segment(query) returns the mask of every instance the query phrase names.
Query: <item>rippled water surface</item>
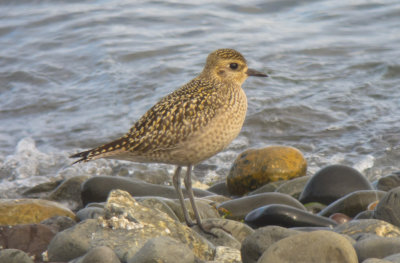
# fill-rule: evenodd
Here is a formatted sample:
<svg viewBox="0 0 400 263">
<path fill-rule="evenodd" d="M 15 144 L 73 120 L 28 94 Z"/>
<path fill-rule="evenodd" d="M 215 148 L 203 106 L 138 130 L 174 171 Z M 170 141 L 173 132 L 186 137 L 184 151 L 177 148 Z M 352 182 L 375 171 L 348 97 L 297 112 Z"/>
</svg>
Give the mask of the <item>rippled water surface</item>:
<svg viewBox="0 0 400 263">
<path fill-rule="evenodd" d="M 0 1 L 0 196 L 12 195 L 12 189 L 47 181 L 51 178 L 67 177 L 78 174 L 117 174 L 126 168 L 129 173 L 142 172 L 158 172 L 166 174 L 172 170 L 172 166 L 134 164 L 108 160 L 101 160 L 87 164 L 70 166 L 69 154 L 101 144 L 124 134 L 142 114 L 162 97 L 188 81 L 201 71 L 208 53 L 219 48 L 235 48 L 245 55 L 251 67 L 270 74 L 268 79 L 248 79 L 244 86 L 249 102 L 248 115 L 241 134 L 225 151 L 208 160 L 196 169 L 196 173 L 205 183 L 225 177 L 236 155 L 245 149 L 277 144 L 298 147 L 308 159 L 310 175 L 324 165 L 338 163 L 351 165 L 372 179 L 400 170 L 400 1 L 388 0 L 252 1 L 193 1 L 189 4 L 178 1 Z"/>
</svg>

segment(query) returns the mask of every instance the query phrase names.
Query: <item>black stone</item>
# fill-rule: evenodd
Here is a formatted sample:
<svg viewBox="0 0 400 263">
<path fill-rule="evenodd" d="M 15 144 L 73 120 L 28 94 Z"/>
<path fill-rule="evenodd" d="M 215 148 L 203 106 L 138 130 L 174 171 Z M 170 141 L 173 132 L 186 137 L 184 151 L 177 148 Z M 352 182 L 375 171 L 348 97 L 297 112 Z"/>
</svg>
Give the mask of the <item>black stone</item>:
<svg viewBox="0 0 400 263">
<path fill-rule="evenodd" d="M 335 213 L 341 213 L 345 214 L 350 217 L 354 217 L 359 213 L 367 209 L 369 204 L 373 202 L 381 199 L 386 193 L 382 191 L 370 190 L 361 190 L 349 194 L 335 201 L 321 211 L 319 215 L 328 217 Z"/>
<path fill-rule="evenodd" d="M 170 198 L 178 198 L 177 194 L 173 186 L 169 186 L 152 184 L 148 183 L 138 180 L 134 180 L 127 178 L 119 177 L 101 176 L 97 176 L 89 179 L 82 184 L 82 188 L 81 195 L 84 206 L 85 205 L 92 202 L 104 202 L 107 198 L 110 191 L 116 189 L 120 189 L 129 192 L 133 197 L 142 196 L 156 196 Z M 215 194 L 204 190 L 193 188 L 194 196 L 201 197 L 213 195 Z M 182 189 L 185 196 L 186 196 L 186 190 Z"/>
<path fill-rule="evenodd" d="M 316 202 L 324 203 L 328 205 L 338 199 L 352 192 L 359 190 L 373 190 L 373 188 L 369 181 L 360 173 L 356 170 L 350 167 L 342 165 L 331 165 L 321 169 L 309 180 L 300 196 L 299 200 L 303 203 Z"/>
<path fill-rule="evenodd" d="M 220 204 L 217 208 L 219 209 L 223 208 L 227 213 L 226 218 L 231 219 L 239 220 L 244 219 L 247 214 L 253 210 L 266 205 L 273 204 L 282 204 L 291 206 L 302 210 L 306 210 L 304 206 L 300 202 L 289 195 L 280 193 L 273 192 L 271 193 L 263 193 L 255 195 L 247 196 L 242 197 L 237 199 L 227 201 Z"/>
<path fill-rule="evenodd" d="M 317 215 L 312 214 L 306 211 L 295 208 L 290 206 L 284 205 L 267 205 L 254 210 L 248 214 L 245 218 L 245 223 L 254 228 L 261 227 L 269 225 L 274 225 L 286 227 L 292 227 L 315 226 L 327 226 L 332 227 L 337 225 L 336 222 L 328 218 Z"/>
</svg>

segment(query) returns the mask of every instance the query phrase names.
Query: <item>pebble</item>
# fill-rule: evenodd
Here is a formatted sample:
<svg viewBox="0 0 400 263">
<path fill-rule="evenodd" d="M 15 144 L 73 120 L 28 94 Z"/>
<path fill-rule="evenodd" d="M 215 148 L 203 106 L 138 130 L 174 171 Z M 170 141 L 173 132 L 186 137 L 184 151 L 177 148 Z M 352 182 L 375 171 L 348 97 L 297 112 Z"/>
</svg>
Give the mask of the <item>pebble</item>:
<svg viewBox="0 0 400 263">
<path fill-rule="evenodd" d="M 336 222 L 328 218 L 313 214 L 309 213 L 309 212 L 285 205 L 269 205 L 258 208 L 249 213 L 245 218 L 245 223 L 254 228 L 261 227 L 269 225 L 276 225 L 286 227 L 296 227 L 315 226 L 332 227 L 338 224 Z"/>
<path fill-rule="evenodd" d="M 53 232 L 59 232 L 71 227 L 77 223 L 69 217 L 63 216 L 56 216 L 49 218 L 39 223 L 46 225 L 50 227 L 55 231 Z"/>
<path fill-rule="evenodd" d="M 48 247 L 48 255 L 50 261 L 68 261 L 83 255 L 88 252 L 88 250 L 101 244 L 107 246 L 113 250 L 122 262 L 126 262 L 135 255 L 138 250 L 150 239 L 161 235 L 173 238 L 189 246 L 193 252 L 195 256 L 201 260 L 207 260 L 212 259 L 214 251 L 214 246 L 191 229 L 171 218 L 166 214 L 158 210 L 143 206 L 134 200 L 129 193 L 121 190 L 113 190 L 110 195 L 104 208 L 105 212 L 103 217 L 96 219 L 87 219 L 64 231 L 57 234 L 50 243 Z"/>
<path fill-rule="evenodd" d="M 42 253 L 46 250 L 48 245 L 52 239 L 55 235 L 53 229 L 48 226 L 41 224 L 20 224 L 22 225 L 10 226 L 0 226 L 0 248 L 9 248 L 21 250 L 36 259 L 41 260 L 42 258 Z"/>
<path fill-rule="evenodd" d="M 264 185 L 258 188 L 253 191 L 251 191 L 246 195 L 253 195 L 263 193 L 271 192 L 275 192 L 279 187 L 287 182 L 288 181 L 274 181 L 276 182 L 271 182 Z"/>
<path fill-rule="evenodd" d="M 354 245 L 356 251 L 360 262 L 368 258 L 383 258 L 393 254 L 400 253 L 400 238 L 378 237 L 367 238 L 359 241 Z"/>
<path fill-rule="evenodd" d="M 103 215 L 104 211 L 104 209 L 103 208 L 95 207 L 85 207 L 77 212 L 76 214 L 77 218 L 79 221 L 83 221 L 87 219 L 95 219 Z"/>
<path fill-rule="evenodd" d="M 283 204 L 295 207 L 299 209 L 306 210 L 304 206 L 300 202 L 289 195 L 275 192 L 270 193 L 263 193 L 239 198 L 227 201 L 222 203 L 217 207 L 219 211 L 225 215 L 225 218 L 239 220 L 243 220 L 247 214 L 253 210 L 266 205 L 271 204 Z"/>
<path fill-rule="evenodd" d="M 242 152 L 233 163 L 227 178 L 227 184 L 229 192 L 233 195 L 241 196 L 264 185 L 269 182 L 283 180 L 287 180 L 306 175 L 307 163 L 302 153 L 298 150 L 292 147 L 280 146 L 270 146 L 260 149 L 252 149 Z"/>
<path fill-rule="evenodd" d="M 305 186 L 307 183 L 311 178 L 311 176 L 304 176 L 296 178 L 286 181 L 275 190 L 275 192 L 277 192 L 290 195 L 294 198 L 298 199 Z"/>
<path fill-rule="evenodd" d="M 218 182 L 214 184 L 210 187 L 206 190 L 208 191 L 219 195 L 228 196 L 229 198 L 230 194 L 227 185 L 226 180 L 222 180 L 224 181 Z"/>
<path fill-rule="evenodd" d="M 187 245 L 176 240 L 170 237 L 164 236 L 160 236 L 148 240 L 133 257 L 128 260 L 127 263 L 151 263 L 155 262 L 166 263 L 173 263 L 177 262 L 184 263 L 192 263 L 195 261 L 195 257 L 191 249 Z"/>
<path fill-rule="evenodd" d="M 72 261 L 71 263 L 119 263 L 121 262 L 113 250 L 108 247 L 104 246 L 98 246 L 91 249 L 83 256 L 77 259 Z"/>
<path fill-rule="evenodd" d="M 392 189 L 400 186 L 400 171 L 398 171 L 386 176 L 382 177 L 378 180 L 376 188 L 379 190 L 385 191 L 389 191 Z"/>
<path fill-rule="evenodd" d="M 331 165 L 323 168 L 316 172 L 314 176 L 309 180 L 299 198 L 300 202 L 304 203 L 315 202 L 319 202 L 327 205 L 348 194 L 358 190 L 373 190 L 373 188 L 369 181 L 359 172 L 352 167 L 341 165 Z"/>
<path fill-rule="evenodd" d="M 83 204 L 81 198 L 81 186 L 83 182 L 87 180 L 90 176 L 76 176 L 68 179 L 64 181 L 55 189 L 49 194 L 47 199 L 54 201 L 61 202 L 67 205 L 68 209 L 75 210 L 82 208 Z"/>
<path fill-rule="evenodd" d="M 380 201 L 377 205 L 374 212 L 374 218 L 386 221 L 396 226 L 400 226 L 400 187 L 396 187 L 388 192 L 386 194 Z"/>
<path fill-rule="evenodd" d="M 268 263 L 272 262 L 277 263 L 304 262 L 335 262 L 358 263 L 357 255 L 351 243 L 343 236 L 331 231 L 319 230 L 311 232 L 292 235 L 280 240 L 271 245 L 262 255 L 258 261 L 258 263 Z"/>
<path fill-rule="evenodd" d="M 16 249 L 0 249 L 0 262 L 3 263 L 34 263 L 34 261 L 24 252 L 20 250 Z"/>
<path fill-rule="evenodd" d="M 216 249 L 215 256 L 213 261 L 209 261 L 206 263 L 242 263 L 240 252 L 240 250 L 231 248 L 232 247 L 218 246 Z"/>
<path fill-rule="evenodd" d="M 348 194 L 330 204 L 330 205 L 325 208 L 318 214 L 324 216 L 329 216 L 335 213 L 341 213 L 345 214 L 350 217 L 354 217 L 359 213 L 368 209 L 369 204 L 373 202 L 381 199 L 387 192 L 372 190 L 360 190 Z"/>
<path fill-rule="evenodd" d="M 122 177 L 101 176 L 97 176 L 89 179 L 82 184 L 82 190 L 81 194 L 83 203 L 85 205 L 92 202 L 105 202 L 110 192 L 114 189 L 118 189 L 126 191 L 130 193 L 131 195 L 136 197 L 141 196 L 156 196 L 168 198 L 178 198 L 177 194 L 173 186 L 160 185 L 152 184 L 141 181 L 137 179 L 126 178 Z M 194 195 L 198 197 L 202 197 L 215 194 L 204 190 L 193 188 Z M 186 196 L 186 190 L 182 189 L 185 196 Z"/>
<path fill-rule="evenodd" d="M 0 225 L 15 225 L 22 224 L 39 223 L 44 220 L 54 216 L 67 216 L 75 220 L 75 215 L 72 211 L 58 203 L 51 201 L 40 199 L 0 199 Z"/>
<path fill-rule="evenodd" d="M 269 226 L 263 227 L 257 229 L 243 241 L 241 248 L 241 254 L 243 262 L 248 263 L 256 263 L 261 256 L 266 250 L 269 247 L 276 242 L 280 240 L 289 236 L 299 234 L 299 231 L 293 230 L 287 228 L 276 226 Z"/>
</svg>

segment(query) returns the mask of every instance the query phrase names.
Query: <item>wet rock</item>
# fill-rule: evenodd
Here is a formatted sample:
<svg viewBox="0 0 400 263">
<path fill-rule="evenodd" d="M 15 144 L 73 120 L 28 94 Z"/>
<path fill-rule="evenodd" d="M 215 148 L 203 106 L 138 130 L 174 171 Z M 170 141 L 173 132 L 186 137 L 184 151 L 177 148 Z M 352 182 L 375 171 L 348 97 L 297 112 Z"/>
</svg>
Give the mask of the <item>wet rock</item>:
<svg viewBox="0 0 400 263">
<path fill-rule="evenodd" d="M 58 203 L 46 200 L 38 199 L 2 199 L 0 202 L 0 225 L 14 225 L 21 224 L 38 223 L 44 220 L 54 216 L 67 216 L 75 220 L 75 216 L 73 212 Z"/>
<path fill-rule="evenodd" d="M 379 190 L 385 191 L 389 191 L 394 188 L 399 187 L 400 187 L 400 170 L 399 172 L 395 172 L 389 175 L 382 177 L 378 180 L 376 188 Z"/>
<path fill-rule="evenodd" d="M 229 197 L 230 195 L 225 179 L 224 181 L 218 182 L 212 185 L 212 186 L 207 189 L 207 191 L 220 195 L 227 196 Z"/>
<path fill-rule="evenodd" d="M 338 224 L 342 224 L 347 222 L 351 220 L 351 218 L 346 215 L 342 213 L 335 213 L 329 216 L 329 218 L 333 220 Z"/>
<path fill-rule="evenodd" d="M 160 237 L 156 237 L 148 240 L 143 246 L 133 257 L 128 260 L 128 263 L 151 263 L 155 262 L 166 263 L 173 263 L 177 262 L 188 263 L 192 263 L 196 260 L 192 251 L 187 245 L 176 240 L 170 237 L 162 236 Z"/>
<path fill-rule="evenodd" d="M 335 262 L 358 263 L 357 255 L 351 243 L 343 236 L 331 231 L 318 230 L 308 233 L 302 233 L 284 238 L 271 245 L 263 254 L 257 263 L 266 263 L 272 262 L 276 263 L 291 262 Z"/>
<path fill-rule="evenodd" d="M 276 225 L 286 227 L 292 227 L 315 226 L 326 226 L 331 227 L 337 225 L 336 222 L 328 218 L 317 215 L 312 214 L 306 211 L 285 205 L 268 205 L 254 210 L 248 214 L 245 218 L 245 223 L 254 228 L 262 227 L 269 225 Z"/>
<path fill-rule="evenodd" d="M 386 221 L 396 226 L 400 226 L 400 187 L 398 187 L 393 189 L 386 193 L 386 194 L 380 201 L 377 205 L 375 209 L 374 216 L 374 218 Z"/>
<path fill-rule="evenodd" d="M 61 216 L 56 216 L 47 219 L 41 222 L 41 224 L 46 225 L 52 228 L 54 232 L 59 232 L 71 227 L 77 223 L 69 217 Z"/>
<path fill-rule="evenodd" d="M 16 249 L 1 249 L 0 252 L 0 262 L 5 263 L 34 263 L 34 261 L 24 252 L 20 250 Z"/>
<path fill-rule="evenodd" d="M 107 198 L 111 190 L 118 189 L 123 190 L 129 192 L 133 196 L 137 197 L 142 196 L 156 196 L 170 198 L 178 198 L 177 194 L 173 186 L 157 185 L 148 183 L 138 180 L 134 180 L 129 178 L 105 176 L 97 176 L 89 179 L 82 184 L 82 190 L 81 194 L 83 203 L 85 205 L 92 202 L 104 202 Z M 202 197 L 210 195 L 213 195 L 213 193 L 203 190 L 193 188 L 194 195 L 198 197 Z M 186 197 L 186 190 L 183 189 L 184 194 Z"/>
<path fill-rule="evenodd" d="M 256 230 L 243 241 L 241 248 L 241 258 L 244 263 L 256 263 L 261 256 L 271 245 L 280 240 L 289 236 L 294 235 L 301 233 L 301 232 L 277 226 L 266 226 L 268 227 L 263 227 Z"/>
<path fill-rule="evenodd" d="M 338 233 L 347 235 L 351 237 L 356 240 L 357 240 L 361 237 L 366 234 L 371 234 L 383 237 L 400 237 L 400 229 L 397 227 L 391 224 L 381 220 L 371 219 L 363 219 L 359 220 L 353 220 L 343 224 L 336 226 L 333 230 Z"/>
<path fill-rule="evenodd" d="M 327 205 L 348 194 L 360 190 L 373 190 L 372 186 L 366 178 L 356 170 L 350 167 L 342 165 L 331 165 L 321 169 L 309 180 L 299 198 L 302 203 L 319 202 Z"/>
<path fill-rule="evenodd" d="M 276 192 L 287 194 L 297 199 L 298 199 L 305 186 L 309 180 L 310 180 L 311 176 L 302 176 L 304 177 L 295 178 L 288 181 L 279 186 L 276 190 Z"/>
<path fill-rule="evenodd" d="M 200 260 L 209 260 L 213 257 L 214 248 L 210 243 L 188 227 L 172 219 L 167 215 L 159 210 L 146 207 L 141 205 L 132 198 L 129 193 L 119 190 L 112 190 L 105 206 L 105 211 L 104 216 L 97 219 L 88 219 L 79 223 L 73 227 L 59 233 L 54 237 L 49 245 L 48 250 L 49 260 L 54 261 L 67 261 L 78 257 L 84 254 L 90 249 L 100 245 L 109 247 L 114 251 L 122 262 L 124 262 L 133 257 L 136 253 L 149 239 L 160 236 L 168 236 L 177 240 L 187 245 Z"/>
<path fill-rule="evenodd" d="M 78 259 L 74 260 L 69 263 L 120 263 L 120 261 L 114 251 L 109 248 L 110 247 L 103 246 L 99 246 L 89 250 L 86 254 Z"/>
<path fill-rule="evenodd" d="M 263 193 L 274 192 L 282 185 L 286 183 L 286 181 L 277 181 L 275 182 L 271 182 L 264 185 L 260 187 L 255 190 L 248 193 L 247 195 L 253 195 Z"/>
<path fill-rule="evenodd" d="M 214 237 L 205 233 L 199 229 L 198 225 L 191 228 L 200 234 L 203 236 L 215 246 L 220 246 L 229 247 L 237 249 L 240 249 L 241 245 L 245 238 L 254 232 L 250 227 L 241 222 L 225 219 L 214 218 L 202 220 L 203 225 L 212 232 L 216 236 Z"/>
<path fill-rule="evenodd" d="M 400 238 L 376 237 L 368 238 L 357 242 L 354 246 L 358 256 L 360 262 L 368 258 L 382 258 L 396 253 L 400 253 Z"/>
<path fill-rule="evenodd" d="M 46 250 L 48 245 L 53 237 L 55 236 L 55 232 L 48 226 L 40 224 L 24 224 L 26 225 L 6 226 L 0 226 L 0 248 L 9 248 L 18 249 L 23 251 L 29 255 L 37 259 L 41 259 L 42 258 L 41 254 Z"/>
<path fill-rule="evenodd" d="M 253 149 L 245 151 L 239 155 L 233 164 L 227 178 L 227 183 L 228 189 L 231 194 L 240 196 L 246 193 L 256 189 L 270 182 L 282 180 L 287 180 L 306 175 L 307 163 L 304 157 L 300 151 L 292 147 L 278 146 L 271 146 L 260 149 Z"/>
<path fill-rule="evenodd" d="M 84 207 L 81 198 L 81 186 L 83 182 L 87 180 L 90 176 L 75 176 L 64 181 L 55 189 L 50 193 L 47 199 L 54 201 L 60 202 L 64 204 L 69 208 L 75 210 Z"/>
<path fill-rule="evenodd" d="M 244 219 L 247 214 L 253 210 L 260 207 L 270 204 L 283 204 L 298 208 L 304 210 L 306 210 L 304 206 L 300 202 L 289 195 L 280 193 L 273 192 L 271 193 L 263 193 L 255 195 L 247 196 L 225 202 L 221 204 L 217 207 L 220 213 L 224 213 L 226 218 L 231 219 L 240 220 Z"/>
<path fill-rule="evenodd" d="M 82 221 L 88 219 L 95 219 L 103 215 L 104 211 L 103 208 L 95 207 L 87 207 L 80 210 L 76 213 L 76 215 L 79 221 Z"/>
<path fill-rule="evenodd" d="M 341 213 L 345 214 L 350 217 L 354 217 L 359 213 L 363 211 L 367 210 L 370 203 L 381 199 L 386 193 L 382 191 L 370 190 L 359 190 L 361 191 L 356 191 L 346 195 L 343 197 L 335 201 L 321 211 L 319 215 L 325 216 L 329 216 L 335 213 Z"/>
</svg>

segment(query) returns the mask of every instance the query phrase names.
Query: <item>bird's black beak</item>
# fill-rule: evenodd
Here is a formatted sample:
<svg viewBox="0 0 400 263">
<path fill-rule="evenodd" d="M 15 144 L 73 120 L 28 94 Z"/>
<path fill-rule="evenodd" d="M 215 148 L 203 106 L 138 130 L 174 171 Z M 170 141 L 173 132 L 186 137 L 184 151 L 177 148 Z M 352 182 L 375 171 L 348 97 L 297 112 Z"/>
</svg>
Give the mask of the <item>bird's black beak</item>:
<svg viewBox="0 0 400 263">
<path fill-rule="evenodd" d="M 267 77 L 269 76 L 265 74 L 256 70 L 248 68 L 246 73 L 248 76 L 263 77 Z"/>
</svg>

